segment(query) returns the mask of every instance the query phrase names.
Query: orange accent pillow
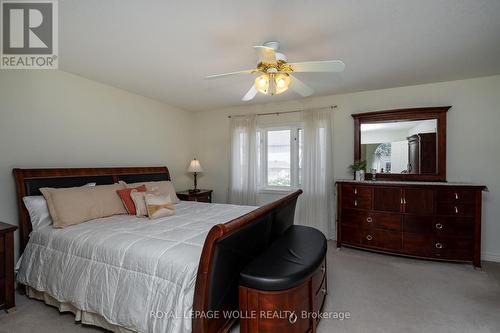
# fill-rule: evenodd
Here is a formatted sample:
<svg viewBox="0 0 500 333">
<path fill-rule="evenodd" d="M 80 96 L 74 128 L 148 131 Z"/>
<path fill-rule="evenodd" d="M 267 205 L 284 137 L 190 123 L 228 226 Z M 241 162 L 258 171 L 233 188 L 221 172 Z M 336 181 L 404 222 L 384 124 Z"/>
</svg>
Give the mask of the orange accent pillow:
<svg viewBox="0 0 500 333">
<path fill-rule="evenodd" d="M 134 190 L 138 192 L 146 192 L 147 190 L 145 185 L 142 185 L 135 188 L 129 188 L 121 189 L 116 191 L 119 196 L 120 196 L 121 200 L 127 211 L 129 215 L 136 215 L 136 207 L 133 200 L 132 199 L 130 193 Z"/>
</svg>

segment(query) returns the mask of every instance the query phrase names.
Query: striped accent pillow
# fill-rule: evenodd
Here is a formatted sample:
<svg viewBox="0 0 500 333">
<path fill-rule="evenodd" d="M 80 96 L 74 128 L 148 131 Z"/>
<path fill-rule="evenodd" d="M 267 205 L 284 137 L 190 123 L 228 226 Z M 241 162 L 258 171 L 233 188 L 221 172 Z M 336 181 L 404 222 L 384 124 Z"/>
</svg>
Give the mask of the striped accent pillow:
<svg viewBox="0 0 500 333">
<path fill-rule="evenodd" d="M 175 214 L 175 208 L 170 195 L 157 195 L 149 193 L 146 193 L 144 199 L 145 199 L 148 215 L 150 219 L 157 219 L 157 218 L 170 216 Z"/>
</svg>

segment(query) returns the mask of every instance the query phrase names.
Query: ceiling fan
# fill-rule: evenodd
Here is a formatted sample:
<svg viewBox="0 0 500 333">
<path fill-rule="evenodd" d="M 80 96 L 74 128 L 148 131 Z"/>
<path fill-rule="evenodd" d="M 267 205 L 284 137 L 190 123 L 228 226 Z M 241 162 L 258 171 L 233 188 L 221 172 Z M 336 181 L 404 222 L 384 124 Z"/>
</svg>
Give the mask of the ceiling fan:
<svg viewBox="0 0 500 333">
<path fill-rule="evenodd" d="M 247 70 L 207 76 L 206 79 L 213 79 L 242 74 L 258 74 L 252 86 L 242 99 L 244 101 L 252 100 L 259 92 L 266 95 L 275 95 L 280 94 L 286 91 L 290 88 L 299 94 L 304 97 L 309 96 L 313 93 L 312 89 L 296 77 L 291 73 L 310 72 L 342 72 L 345 68 L 345 64 L 339 60 L 317 61 L 292 63 L 288 63 L 285 55 L 277 51 L 279 48 L 279 42 L 272 41 L 264 43 L 262 46 L 253 46 L 258 53 L 258 63 L 256 69 Z"/>
</svg>

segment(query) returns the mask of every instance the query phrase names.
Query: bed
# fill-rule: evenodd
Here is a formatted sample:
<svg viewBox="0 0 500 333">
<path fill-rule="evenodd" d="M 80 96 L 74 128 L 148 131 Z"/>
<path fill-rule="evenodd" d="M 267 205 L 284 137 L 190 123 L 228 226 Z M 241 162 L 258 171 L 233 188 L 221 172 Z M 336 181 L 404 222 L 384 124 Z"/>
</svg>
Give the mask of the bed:
<svg viewBox="0 0 500 333">
<path fill-rule="evenodd" d="M 18 279 L 26 288 L 29 295 L 56 306 L 61 310 L 74 312 L 79 320 L 118 332 L 224 332 L 228 331 L 238 318 L 229 312 L 238 309 L 238 275 L 244 266 L 263 251 L 293 223 L 295 206 L 300 190 L 270 204 L 260 207 L 184 202 L 179 203 L 174 216 L 154 221 L 150 221 L 129 216 L 115 216 L 95 220 L 63 229 L 48 227 L 32 232 L 30 220 L 22 201 L 23 196 L 39 194 L 40 187 L 63 187 L 80 186 L 90 182 L 100 185 L 115 183 L 120 180 L 130 183 L 148 181 L 171 180 L 167 167 L 142 167 L 138 168 L 21 169 L 13 169 L 18 193 L 20 248 L 23 257 Z"/>
</svg>

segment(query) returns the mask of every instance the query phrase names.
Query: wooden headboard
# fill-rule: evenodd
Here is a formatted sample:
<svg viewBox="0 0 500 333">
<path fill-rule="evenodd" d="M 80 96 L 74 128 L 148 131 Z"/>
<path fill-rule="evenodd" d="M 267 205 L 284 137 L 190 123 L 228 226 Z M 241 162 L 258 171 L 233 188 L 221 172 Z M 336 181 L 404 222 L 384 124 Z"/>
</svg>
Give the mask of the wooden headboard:
<svg viewBox="0 0 500 333">
<path fill-rule="evenodd" d="M 82 186 L 88 183 L 97 183 L 97 185 L 113 184 L 121 180 L 129 183 L 151 181 L 171 180 L 168 167 L 111 167 L 109 168 L 62 168 L 40 169 L 21 169 L 17 168 L 13 169 L 13 174 L 15 179 L 17 190 L 17 201 L 19 216 L 20 255 L 28 242 L 32 227 L 28 212 L 23 203 L 23 197 L 37 195 L 41 195 L 39 189 L 45 187 L 62 188 L 69 187 Z"/>
</svg>

